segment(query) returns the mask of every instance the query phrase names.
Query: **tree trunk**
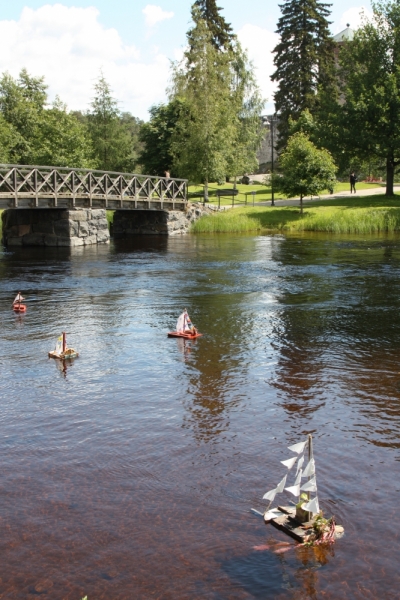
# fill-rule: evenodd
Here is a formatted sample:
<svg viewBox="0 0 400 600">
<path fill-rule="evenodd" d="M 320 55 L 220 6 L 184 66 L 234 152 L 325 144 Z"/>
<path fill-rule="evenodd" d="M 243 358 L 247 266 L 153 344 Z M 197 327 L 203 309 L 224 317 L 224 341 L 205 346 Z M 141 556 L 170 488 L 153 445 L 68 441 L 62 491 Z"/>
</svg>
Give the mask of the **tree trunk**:
<svg viewBox="0 0 400 600">
<path fill-rule="evenodd" d="M 208 189 L 208 181 L 205 181 L 204 186 L 204 203 L 207 202 L 209 202 Z"/>
<path fill-rule="evenodd" d="M 300 214 L 303 215 L 303 197 L 301 194 L 300 199 Z"/>
<path fill-rule="evenodd" d="M 233 190 L 234 188 L 236 191 L 237 187 L 237 177 L 235 174 L 234 181 L 234 186 Z"/>
<path fill-rule="evenodd" d="M 392 153 L 387 157 L 386 162 L 386 196 L 393 196 L 394 194 L 393 186 L 394 182 L 394 162 L 393 153 Z"/>
</svg>

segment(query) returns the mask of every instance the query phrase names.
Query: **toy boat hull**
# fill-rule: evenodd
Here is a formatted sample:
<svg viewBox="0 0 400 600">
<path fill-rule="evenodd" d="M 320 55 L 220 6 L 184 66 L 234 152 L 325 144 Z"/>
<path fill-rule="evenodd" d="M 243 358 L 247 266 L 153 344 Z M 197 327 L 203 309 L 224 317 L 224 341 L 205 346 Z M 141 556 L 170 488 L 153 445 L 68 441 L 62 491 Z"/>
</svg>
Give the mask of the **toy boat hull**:
<svg viewBox="0 0 400 600">
<path fill-rule="evenodd" d="M 168 334 L 168 337 L 174 337 L 188 339 L 195 339 L 202 336 L 204 334 L 198 333 L 194 334 L 175 332 L 177 331 L 173 332 L 169 332 Z"/>
<path fill-rule="evenodd" d="M 27 308 L 27 306 L 23 304 L 16 304 L 12 306 L 14 307 L 13 308 L 14 312 L 21 313 L 26 312 Z"/>
<path fill-rule="evenodd" d="M 54 351 L 50 351 L 48 354 L 49 358 L 53 358 L 55 359 L 62 360 L 73 359 L 79 357 L 79 353 L 74 350 L 75 349 L 69 348 L 64 352 L 58 353 Z"/>
</svg>

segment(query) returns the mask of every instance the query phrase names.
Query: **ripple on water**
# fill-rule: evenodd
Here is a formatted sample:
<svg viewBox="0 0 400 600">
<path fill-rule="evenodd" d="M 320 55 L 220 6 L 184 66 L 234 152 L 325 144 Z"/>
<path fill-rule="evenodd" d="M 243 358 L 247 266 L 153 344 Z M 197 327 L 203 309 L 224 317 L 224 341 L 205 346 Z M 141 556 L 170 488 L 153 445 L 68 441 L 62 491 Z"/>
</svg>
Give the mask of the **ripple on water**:
<svg viewBox="0 0 400 600">
<path fill-rule="evenodd" d="M 149 239 L 96 248 L 72 250 L 18 249 L 0 256 L 0 367 L 1 371 L 0 458 L 1 590 L 7 597 L 102 598 L 316 598 L 396 597 L 400 583 L 397 571 L 398 538 L 397 481 L 399 458 L 400 381 L 398 331 L 400 327 L 397 259 L 400 245 L 397 238 L 378 241 L 311 236 L 189 236 L 178 239 Z M 297 548 L 282 535 L 248 512 L 251 507 L 263 509 L 262 495 L 282 477 L 280 461 L 289 457 L 287 448 L 311 431 L 314 435 L 320 503 L 346 527 L 346 537 L 332 549 Z M 185 306 L 204 337 L 194 342 L 168 339 L 166 335 Z M 46 357 L 62 330 L 81 357 L 65 366 Z M 14 294 L 19 287 L 27 298 L 28 313 L 16 317 L 9 308 Z"/>
</svg>

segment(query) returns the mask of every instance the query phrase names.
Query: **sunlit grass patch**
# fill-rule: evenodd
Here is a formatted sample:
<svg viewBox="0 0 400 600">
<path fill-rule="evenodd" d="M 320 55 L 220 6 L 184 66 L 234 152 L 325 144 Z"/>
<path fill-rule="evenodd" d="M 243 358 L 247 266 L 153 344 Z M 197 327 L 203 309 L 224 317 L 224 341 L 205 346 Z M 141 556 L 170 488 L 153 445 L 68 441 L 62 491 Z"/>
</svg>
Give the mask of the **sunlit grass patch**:
<svg viewBox="0 0 400 600">
<path fill-rule="evenodd" d="M 383 195 L 374 197 L 334 199 L 304 204 L 304 215 L 300 214 L 298 206 L 265 207 L 255 206 L 237 208 L 203 217 L 192 226 L 192 233 L 235 233 L 267 230 L 273 230 L 293 232 L 316 231 L 334 233 L 357 233 L 362 234 L 400 231 L 400 197 L 387 198 Z"/>
<path fill-rule="evenodd" d="M 315 231 L 335 233 L 354 233 L 365 234 L 400 231 L 400 209 L 390 208 L 329 209 L 321 207 L 315 211 L 306 211 L 304 217 L 296 222 L 286 226 L 291 231 Z"/>
<path fill-rule="evenodd" d="M 262 226 L 259 220 L 242 213 L 238 211 L 234 210 L 225 211 L 220 213 L 216 213 L 209 216 L 204 216 L 194 223 L 191 230 L 194 233 L 238 233 L 262 230 Z"/>
</svg>

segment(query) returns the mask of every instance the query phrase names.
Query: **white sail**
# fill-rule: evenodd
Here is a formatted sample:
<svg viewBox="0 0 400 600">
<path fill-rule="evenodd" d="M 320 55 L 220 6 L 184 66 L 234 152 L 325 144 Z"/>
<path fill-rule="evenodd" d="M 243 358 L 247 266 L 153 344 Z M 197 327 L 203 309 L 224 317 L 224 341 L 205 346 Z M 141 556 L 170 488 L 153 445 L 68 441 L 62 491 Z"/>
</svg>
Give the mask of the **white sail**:
<svg viewBox="0 0 400 600">
<path fill-rule="evenodd" d="M 61 334 L 61 336 L 57 338 L 56 346 L 55 351 L 57 354 L 61 354 L 63 350 L 63 337 Z"/>
<path fill-rule="evenodd" d="M 306 442 L 301 442 L 288 447 L 288 449 L 298 454 L 302 453 L 308 441 L 304 441 Z"/>
<path fill-rule="evenodd" d="M 289 471 L 292 468 L 295 463 L 297 459 L 297 457 L 293 457 L 293 458 L 288 459 L 284 461 L 280 461 L 283 465 L 287 467 Z"/>
<path fill-rule="evenodd" d="M 266 493 L 263 497 L 263 499 L 270 500 L 271 502 L 273 501 L 275 497 L 277 492 L 277 488 L 274 489 Z"/>
<path fill-rule="evenodd" d="M 317 490 L 316 478 L 314 476 L 312 479 L 301 486 L 301 490 L 305 491 L 314 492 Z"/>
<path fill-rule="evenodd" d="M 300 485 L 298 484 L 296 485 L 288 487 L 287 487 L 284 489 L 297 497 L 300 496 Z"/>
<path fill-rule="evenodd" d="M 18 293 L 15 298 L 13 304 L 22 302 L 22 301 L 26 299 L 19 293 Z"/>
<path fill-rule="evenodd" d="M 277 493 L 282 493 L 286 484 L 287 475 L 284 476 L 284 477 L 278 485 L 276 489 Z"/>
<path fill-rule="evenodd" d="M 315 474 L 315 462 L 313 458 L 311 458 L 303 472 L 302 477 L 304 477 L 302 478 L 309 477 Z"/>
<path fill-rule="evenodd" d="M 300 469 L 298 473 L 295 481 L 295 485 L 299 485 L 301 483 L 302 473 L 302 469 Z"/>
<path fill-rule="evenodd" d="M 301 456 L 298 461 L 296 471 L 296 477 L 298 473 L 302 468 L 302 466 L 304 462 L 304 456 Z"/>
<path fill-rule="evenodd" d="M 182 333 L 184 332 L 186 323 L 186 311 L 184 311 L 179 317 L 177 321 L 176 330 L 177 332 Z"/>
<path fill-rule="evenodd" d="M 302 505 L 302 509 L 306 511 L 310 512 L 314 515 L 319 513 L 320 511 L 319 506 L 318 497 L 315 497 L 315 498 L 307 503 Z"/>
</svg>

